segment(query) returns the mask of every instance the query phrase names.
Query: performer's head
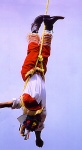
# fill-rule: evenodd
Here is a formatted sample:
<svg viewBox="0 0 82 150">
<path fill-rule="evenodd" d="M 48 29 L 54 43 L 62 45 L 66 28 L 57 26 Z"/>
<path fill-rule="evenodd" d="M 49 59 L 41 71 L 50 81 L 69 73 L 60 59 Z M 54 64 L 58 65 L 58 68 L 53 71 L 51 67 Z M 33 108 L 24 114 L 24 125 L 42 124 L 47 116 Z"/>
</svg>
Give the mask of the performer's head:
<svg viewBox="0 0 82 150">
<path fill-rule="evenodd" d="M 24 132 L 22 131 L 26 129 L 30 131 L 34 131 L 39 127 L 39 123 L 41 122 L 41 113 L 43 109 L 42 108 L 41 102 L 38 104 L 36 100 L 34 99 L 36 98 L 32 98 L 29 94 L 25 93 L 22 95 L 22 98 L 24 107 L 28 109 L 30 113 L 31 112 L 34 112 L 32 113 L 37 112 L 36 114 L 28 114 L 26 118 L 23 123 L 24 129 L 23 128 L 21 132 Z"/>
</svg>

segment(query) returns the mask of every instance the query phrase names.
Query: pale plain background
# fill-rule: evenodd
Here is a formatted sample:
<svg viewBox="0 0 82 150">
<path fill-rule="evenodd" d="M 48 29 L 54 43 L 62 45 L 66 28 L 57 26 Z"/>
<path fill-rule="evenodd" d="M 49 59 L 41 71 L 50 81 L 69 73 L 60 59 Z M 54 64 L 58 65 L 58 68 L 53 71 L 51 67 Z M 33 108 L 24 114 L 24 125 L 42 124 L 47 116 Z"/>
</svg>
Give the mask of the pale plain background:
<svg viewBox="0 0 82 150">
<path fill-rule="evenodd" d="M 49 59 L 48 66 L 48 70 L 46 76 L 47 103 L 47 118 L 45 122 L 45 129 L 43 130 L 42 137 L 45 143 L 42 149 L 43 150 L 82 150 L 82 0 L 68 0 L 70 1 L 62 0 L 50 0 L 50 2 L 48 14 L 52 16 L 56 15 L 60 15 L 65 17 L 65 19 L 57 21 L 54 25 L 53 37 L 51 51 L 51 55 Z M 46 0 L 0 0 L 0 101 L 2 102 L 10 100 L 14 97 L 18 97 L 21 95 L 24 84 L 22 80 L 20 72 L 23 61 L 26 55 L 27 47 L 27 42 L 26 35 L 30 32 L 30 28 L 31 24 L 36 16 L 41 15 L 45 13 Z M 25 150 L 29 149 L 34 150 L 40 149 L 35 145 L 35 137 L 33 132 L 30 136 L 30 138 L 28 141 L 24 141 L 20 135 L 18 130 L 19 126 L 19 122 L 17 121 L 17 117 L 21 114 L 21 110 L 12 110 L 7 108 L 0 110 L 0 150 Z M 42 34 L 43 24 L 39 33 Z"/>
</svg>

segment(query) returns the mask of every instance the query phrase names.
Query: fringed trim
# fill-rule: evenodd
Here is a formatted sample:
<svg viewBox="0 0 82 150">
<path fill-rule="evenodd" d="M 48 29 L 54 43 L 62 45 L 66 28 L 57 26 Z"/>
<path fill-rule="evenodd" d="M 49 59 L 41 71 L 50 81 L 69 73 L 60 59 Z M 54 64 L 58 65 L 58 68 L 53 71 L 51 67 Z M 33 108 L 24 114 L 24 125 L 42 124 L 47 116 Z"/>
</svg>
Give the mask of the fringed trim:
<svg viewBox="0 0 82 150">
<path fill-rule="evenodd" d="M 25 77 L 29 77 L 27 76 L 32 75 L 37 71 L 39 71 L 43 73 L 44 71 L 45 70 L 38 67 L 37 67 L 35 68 L 34 68 L 29 71 L 25 74 Z"/>
<path fill-rule="evenodd" d="M 40 44 L 40 38 L 38 34 L 36 33 L 32 33 L 27 36 L 28 42 L 29 45 L 31 42 L 36 42 L 34 43 Z"/>
</svg>

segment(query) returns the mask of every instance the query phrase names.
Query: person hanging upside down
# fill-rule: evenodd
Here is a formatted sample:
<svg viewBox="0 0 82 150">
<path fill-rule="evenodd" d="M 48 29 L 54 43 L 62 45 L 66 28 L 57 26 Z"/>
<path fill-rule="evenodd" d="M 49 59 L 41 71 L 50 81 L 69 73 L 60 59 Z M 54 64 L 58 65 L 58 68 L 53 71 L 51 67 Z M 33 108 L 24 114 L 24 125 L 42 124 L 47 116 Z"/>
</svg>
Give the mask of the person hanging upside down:
<svg viewBox="0 0 82 150">
<path fill-rule="evenodd" d="M 25 130 L 32 131 L 36 132 L 35 133 L 36 140 L 36 144 L 38 147 L 42 147 L 44 143 L 41 137 L 41 133 L 44 127 L 44 123 L 46 116 L 46 96 L 45 81 L 43 75 L 43 73 L 44 71 L 44 77 L 47 71 L 47 66 L 48 58 L 50 55 L 51 48 L 52 32 L 54 23 L 59 19 L 64 19 L 64 17 L 60 16 L 54 16 L 50 17 L 49 15 L 41 15 L 37 17 L 36 17 L 34 21 L 31 26 L 31 31 L 33 32 L 29 34 L 28 37 L 28 44 L 27 55 L 22 66 L 21 74 L 22 76 L 23 81 L 26 81 L 28 77 L 29 78 L 28 83 L 25 89 L 23 94 L 17 99 L 12 100 L 12 101 L 0 103 L 0 108 L 3 108 L 8 107 L 14 109 L 24 108 L 23 109 L 23 120 L 21 124 L 20 125 L 20 132 L 23 137 L 25 134 Z M 40 64 L 41 63 L 39 60 L 36 68 L 35 70 L 35 65 L 38 57 L 41 43 L 42 38 L 39 37 L 38 32 L 42 22 L 44 23 L 45 27 L 43 43 L 42 48 L 42 52 L 41 56 L 42 56 L 43 72 L 41 71 Z M 17 118 L 20 120 L 21 117 Z"/>
</svg>

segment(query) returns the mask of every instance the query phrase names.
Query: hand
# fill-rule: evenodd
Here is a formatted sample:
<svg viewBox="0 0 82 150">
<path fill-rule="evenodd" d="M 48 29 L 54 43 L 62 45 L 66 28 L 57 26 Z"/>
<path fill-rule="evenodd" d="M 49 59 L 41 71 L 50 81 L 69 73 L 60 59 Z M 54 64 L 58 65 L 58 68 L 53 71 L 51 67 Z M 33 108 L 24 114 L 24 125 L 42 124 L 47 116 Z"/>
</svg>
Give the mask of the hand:
<svg viewBox="0 0 82 150">
<path fill-rule="evenodd" d="M 24 125 L 20 125 L 20 126 L 19 130 L 21 135 L 24 136 L 25 134 L 25 126 Z"/>
<path fill-rule="evenodd" d="M 44 143 L 42 139 L 40 138 L 41 139 L 36 139 L 36 146 L 41 147 L 42 147 Z"/>
</svg>

